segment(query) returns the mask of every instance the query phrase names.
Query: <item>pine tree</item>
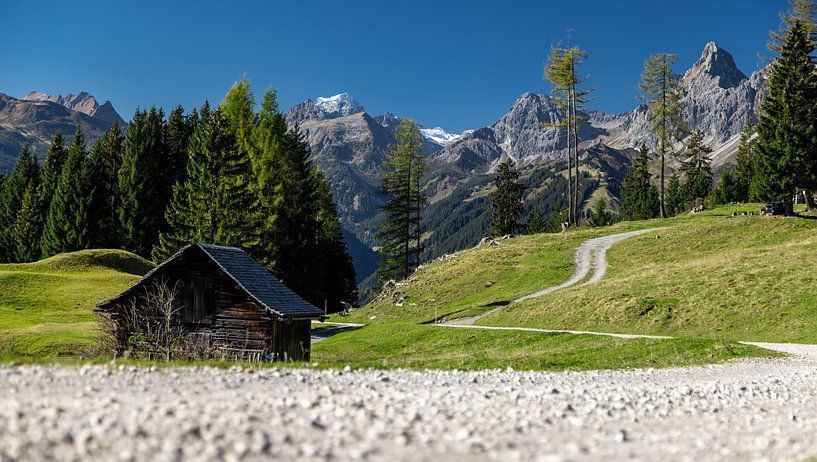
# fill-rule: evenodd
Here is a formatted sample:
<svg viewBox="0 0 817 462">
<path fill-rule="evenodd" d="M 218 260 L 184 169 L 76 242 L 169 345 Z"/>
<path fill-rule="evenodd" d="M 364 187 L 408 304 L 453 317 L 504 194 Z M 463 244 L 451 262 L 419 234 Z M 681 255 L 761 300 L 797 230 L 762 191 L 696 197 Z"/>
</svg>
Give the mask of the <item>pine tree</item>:
<svg viewBox="0 0 817 462">
<path fill-rule="evenodd" d="M 118 176 L 118 182 L 121 200 L 119 206 L 119 220 L 123 229 L 123 244 L 126 249 L 146 258 L 150 257 L 152 249 L 158 240 L 159 233 L 167 226 L 164 215 L 166 206 L 170 199 L 173 185 L 173 164 L 167 157 L 164 142 L 164 115 L 162 110 L 152 107 L 149 111 L 137 110 L 127 130 L 123 143 L 122 163 Z"/>
<path fill-rule="evenodd" d="M 736 197 L 732 200 L 744 202 L 750 200 L 750 188 L 754 174 L 755 162 L 754 163 L 755 140 L 753 139 L 755 131 L 753 123 L 747 123 L 740 137 L 740 143 L 736 157 L 736 164 L 734 172 L 736 184 Z"/>
<path fill-rule="evenodd" d="M 797 188 L 812 191 L 817 189 L 817 74 L 814 69 L 815 61 L 811 55 L 815 50 L 815 43 L 810 35 L 810 27 L 799 19 L 794 19 L 787 31 L 778 57 L 772 63 L 766 94 L 760 108 L 759 119 L 756 129 L 758 135 L 755 153 L 755 171 L 751 188 L 753 196 L 766 200 L 778 200 L 785 203 L 787 214 L 793 214 L 792 198 Z"/>
<path fill-rule="evenodd" d="M 647 152 L 646 146 L 642 145 L 639 157 L 635 159 L 627 173 L 621 189 L 621 198 L 620 215 L 623 220 L 644 220 L 654 218 L 659 214 L 659 199 L 657 190 L 650 180 L 650 174 L 648 169 Z"/>
<path fill-rule="evenodd" d="M 698 205 L 710 195 L 712 188 L 712 174 L 708 155 L 712 152 L 712 149 L 703 144 L 703 134 L 696 129 L 689 138 L 686 151 L 687 159 L 682 165 L 682 169 L 686 177 L 686 181 L 683 187 L 685 200 L 692 206 Z"/>
<path fill-rule="evenodd" d="M 669 217 L 674 216 L 683 211 L 687 200 L 685 196 L 685 190 L 681 184 L 680 178 L 676 172 L 673 172 L 670 178 L 666 193 L 665 202 L 665 211 Z"/>
<path fill-rule="evenodd" d="M 559 95 L 555 99 L 557 105 L 565 111 L 565 118 L 555 124 L 543 124 L 547 127 L 566 127 L 568 155 L 568 169 L 569 223 L 573 225 L 578 225 L 580 204 L 579 189 L 578 138 L 579 122 L 584 119 L 578 116 L 578 111 L 582 109 L 589 100 L 593 89 L 578 89 L 587 79 L 579 76 L 578 70 L 588 56 L 586 52 L 577 47 L 573 47 L 568 44 L 567 48 L 551 47 L 549 62 L 545 67 L 545 79 L 553 85 L 553 91 Z"/>
<path fill-rule="evenodd" d="M 123 141 L 118 124 L 114 123 L 111 129 L 97 141 L 82 166 L 80 184 L 80 198 L 77 218 L 80 229 L 79 244 L 81 248 L 117 248 L 121 246 L 120 238 L 123 233 L 119 219 L 119 188 L 118 175 L 122 162 L 122 145 Z"/>
<path fill-rule="evenodd" d="M 522 199 L 524 190 L 523 184 L 519 183 L 519 174 L 514 169 L 513 160 L 507 159 L 499 165 L 494 182 L 496 187 L 491 196 L 492 213 L 491 228 L 492 236 L 496 237 L 516 233 L 519 227 L 518 219 L 524 210 Z"/>
<path fill-rule="evenodd" d="M 683 106 L 681 100 L 683 90 L 681 84 L 681 76 L 673 72 L 672 67 L 675 63 L 677 55 L 660 53 L 651 55 L 650 59 L 646 62 L 639 86 L 641 97 L 648 104 L 650 111 L 649 115 L 653 133 L 658 140 L 660 162 L 659 214 L 661 218 L 666 218 L 665 205 L 665 173 L 666 155 L 674 153 L 673 147 L 675 142 L 681 140 L 688 130 L 682 116 Z"/>
<path fill-rule="evenodd" d="M 611 223 L 612 217 L 611 213 L 607 210 L 607 202 L 600 197 L 595 203 L 592 210 L 590 219 L 588 221 L 589 226 L 594 227 L 600 227 L 607 226 Z"/>
<path fill-rule="evenodd" d="M 80 203 L 82 195 L 81 176 L 84 162 L 86 158 L 86 148 L 84 136 L 78 126 L 76 132 L 68 149 L 66 161 L 61 172 L 59 181 L 50 205 L 41 243 L 41 248 L 44 258 L 58 253 L 81 250 L 80 235 L 82 228 L 79 222 L 77 212 L 80 208 Z"/>
<path fill-rule="evenodd" d="M 32 188 L 36 189 L 38 185 L 40 172 L 39 165 L 35 156 L 28 146 L 24 146 L 17 161 L 15 168 L 4 182 L 0 197 L 0 262 L 17 262 L 15 224 L 19 217 L 19 213 L 28 190 Z M 29 214 L 25 219 L 34 221 L 26 225 L 37 226 L 36 215 Z"/>
<path fill-rule="evenodd" d="M 545 232 L 550 233 L 559 233 L 563 231 L 563 224 L 568 223 L 568 210 L 565 208 L 561 208 L 561 209 L 554 211 L 548 220 L 545 228 Z"/>
<path fill-rule="evenodd" d="M 417 218 L 423 203 L 422 193 L 418 187 L 422 170 L 422 160 L 420 156 L 423 140 L 414 122 L 404 119 L 396 135 L 397 144 L 389 146 L 386 156 L 381 191 L 389 200 L 382 208 L 385 216 L 377 235 L 383 244 L 380 249 L 381 257 L 380 267 L 378 273 L 382 280 L 407 278 L 418 264 L 420 251 L 419 230 Z"/>
<path fill-rule="evenodd" d="M 542 233 L 546 232 L 547 224 L 542 213 L 536 208 L 530 215 L 528 219 L 527 226 L 527 233 L 530 235 Z"/>
</svg>

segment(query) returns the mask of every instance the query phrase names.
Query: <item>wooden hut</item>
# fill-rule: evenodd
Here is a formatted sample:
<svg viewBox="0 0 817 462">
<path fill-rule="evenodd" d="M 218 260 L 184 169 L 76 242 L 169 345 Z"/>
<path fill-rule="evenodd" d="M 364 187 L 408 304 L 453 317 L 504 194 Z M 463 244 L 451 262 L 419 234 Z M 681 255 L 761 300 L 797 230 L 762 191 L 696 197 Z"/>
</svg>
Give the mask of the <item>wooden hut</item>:
<svg viewBox="0 0 817 462">
<path fill-rule="evenodd" d="M 166 316 L 175 329 L 189 338 L 208 345 L 226 357 L 237 358 L 263 358 L 277 360 L 309 360 L 311 345 L 311 320 L 324 319 L 324 312 L 304 300 L 282 284 L 268 271 L 239 248 L 197 243 L 185 247 L 148 273 L 134 285 L 115 297 L 97 305 L 97 311 L 109 314 L 114 325 L 118 349 L 125 350 L 132 335 L 126 318 L 133 315 L 127 310 L 154 309 L 145 305 L 150 289 L 160 286 L 172 288 L 172 314 Z"/>
</svg>

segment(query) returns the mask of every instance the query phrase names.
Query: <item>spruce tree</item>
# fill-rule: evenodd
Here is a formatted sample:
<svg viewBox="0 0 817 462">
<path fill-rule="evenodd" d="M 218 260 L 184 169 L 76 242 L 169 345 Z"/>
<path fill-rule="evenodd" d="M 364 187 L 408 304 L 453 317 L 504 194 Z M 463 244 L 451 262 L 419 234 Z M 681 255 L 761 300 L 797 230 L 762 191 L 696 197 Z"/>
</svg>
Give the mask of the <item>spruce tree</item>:
<svg viewBox="0 0 817 462">
<path fill-rule="evenodd" d="M 80 208 L 82 194 L 81 177 L 84 162 L 86 158 L 86 148 L 84 135 L 78 126 L 71 143 L 68 148 L 67 157 L 60 175 L 59 181 L 50 205 L 41 243 L 41 248 L 44 258 L 59 253 L 73 251 L 82 249 L 80 238 L 83 224 L 79 222 L 77 212 Z"/>
<path fill-rule="evenodd" d="M 4 182 L 0 199 L 0 262 L 17 262 L 15 230 L 15 224 L 19 217 L 19 213 L 28 190 L 32 188 L 36 190 L 39 181 L 40 169 L 36 157 L 27 144 L 22 149 L 14 169 Z M 37 227 L 38 219 L 37 215 L 29 213 L 26 219 L 33 222 L 28 224 Z"/>
<path fill-rule="evenodd" d="M 317 219 L 318 231 L 318 248 L 317 256 L 314 260 L 313 283 L 313 291 L 322 296 L 317 301 L 318 307 L 325 299 L 331 312 L 342 309 L 342 301 L 353 305 L 357 303 L 358 298 L 355 269 L 344 239 L 336 207 L 332 199 L 332 194 L 320 168 L 313 169 L 314 181 L 317 187 L 318 213 Z"/>
<path fill-rule="evenodd" d="M 712 195 L 713 201 L 717 204 L 729 204 L 734 201 L 741 201 L 741 193 L 742 195 L 741 187 L 735 173 L 735 168 L 731 166 L 728 166 L 723 169 L 718 187 L 714 190 Z"/>
<path fill-rule="evenodd" d="M 404 119 L 395 137 L 398 144 L 389 146 L 386 156 L 381 191 L 388 199 L 387 204 L 381 208 L 385 216 L 377 235 L 382 243 L 380 250 L 381 260 L 378 274 L 381 280 L 407 278 L 418 264 L 421 251 L 417 218 L 423 203 L 422 192 L 418 187 L 422 171 L 422 159 L 419 155 L 423 145 L 423 140 L 414 122 Z"/>
<path fill-rule="evenodd" d="M 588 224 L 592 227 L 600 227 L 607 226 L 611 223 L 612 215 L 607 208 L 607 202 L 603 199 L 599 197 L 594 204 Z"/>
<path fill-rule="evenodd" d="M 798 19 L 794 19 L 787 31 L 778 57 L 772 63 L 766 94 L 759 110 L 759 120 L 756 128 L 758 136 L 755 154 L 755 174 L 752 180 L 751 193 L 759 199 L 783 201 L 788 215 L 793 213 L 792 199 L 797 188 L 812 191 L 817 189 L 817 77 L 813 55 L 815 44 L 810 34 L 810 27 Z"/>
<path fill-rule="evenodd" d="M 38 197 L 38 222 L 39 230 L 38 245 L 40 249 L 39 256 L 44 257 L 46 256 L 42 249 L 42 237 L 48 216 L 49 208 L 58 185 L 67 156 L 67 151 L 64 145 L 64 139 L 61 131 L 57 131 L 51 141 L 41 171 L 41 178 L 37 193 Z"/>
<path fill-rule="evenodd" d="M 183 107 L 180 105 L 173 109 L 167 119 L 164 134 L 165 138 L 164 143 L 167 159 L 170 170 L 169 180 L 174 184 L 184 181 L 186 173 L 187 155 L 187 150 L 190 136 L 193 130 L 197 116 L 195 112 L 189 116 L 185 116 Z"/>
<path fill-rule="evenodd" d="M 81 248 L 117 248 L 121 246 L 120 238 L 123 234 L 119 218 L 119 188 L 118 175 L 122 162 L 122 145 L 123 141 L 118 124 L 114 123 L 111 129 L 97 141 L 82 166 L 80 185 L 80 206 L 77 212 L 80 229 L 79 241 Z"/>
<path fill-rule="evenodd" d="M 510 158 L 500 163 L 494 182 L 496 189 L 492 192 L 491 199 L 492 210 L 491 229 L 492 236 L 496 237 L 516 233 L 519 227 L 518 219 L 524 210 L 522 199 L 524 190 L 524 186 L 519 181 L 519 174 L 514 168 L 514 163 Z"/>
<path fill-rule="evenodd" d="M 647 150 L 646 146 L 642 145 L 639 156 L 634 160 L 625 177 L 621 191 L 621 200 L 620 215 L 623 220 L 644 220 L 654 218 L 659 214 L 659 199 L 657 190 L 650 180 L 650 174 L 648 169 Z"/>
<path fill-rule="evenodd" d="M 686 201 L 685 190 L 682 186 L 680 179 L 677 172 L 673 172 L 668 183 L 665 200 L 665 210 L 668 217 L 671 217 L 676 215 L 684 210 Z"/>
<path fill-rule="evenodd" d="M 531 213 L 528 219 L 527 226 L 527 233 L 530 235 L 542 233 L 546 231 L 547 224 L 542 213 L 538 209 L 534 209 Z"/>
<path fill-rule="evenodd" d="M 754 174 L 755 164 L 754 160 L 755 142 L 753 138 L 755 132 L 753 123 L 747 123 L 740 137 L 740 143 L 736 157 L 736 163 L 734 173 L 736 184 L 736 197 L 732 200 L 744 202 L 750 200 L 750 189 Z"/>
<path fill-rule="evenodd" d="M 639 86 L 641 97 L 648 105 L 650 110 L 649 115 L 653 133 L 658 140 L 660 160 L 659 214 L 661 218 L 666 218 L 665 205 L 665 173 L 666 155 L 674 153 L 674 142 L 681 140 L 688 130 L 682 116 L 683 106 L 681 100 L 683 90 L 681 84 L 681 76 L 675 73 L 672 68 L 677 58 L 675 54 L 660 53 L 651 55 L 644 68 Z"/>
<path fill-rule="evenodd" d="M 703 134 L 697 130 L 692 133 L 687 142 L 688 143 L 685 155 L 689 157 L 682 163 L 682 169 L 686 176 L 686 180 L 683 187 L 684 191 L 684 197 L 689 206 L 693 207 L 700 204 L 710 195 L 712 188 L 712 174 L 708 155 L 712 152 L 712 149 L 703 144 Z"/>
<path fill-rule="evenodd" d="M 37 183 L 31 182 L 26 189 L 22 199 L 20 210 L 12 227 L 12 231 L 14 248 L 14 256 L 13 261 L 20 262 L 29 262 L 37 260 L 40 255 L 40 247 L 41 229 L 37 189 Z"/>
<path fill-rule="evenodd" d="M 157 243 L 159 234 L 166 227 L 165 208 L 172 194 L 173 180 L 173 164 L 166 155 L 163 117 L 163 110 L 152 107 L 149 111 L 137 110 L 127 130 L 123 143 L 122 163 L 118 176 L 118 184 L 120 193 L 119 218 L 123 231 L 123 244 L 126 249 L 146 258 L 150 257 L 153 246 Z"/>
</svg>

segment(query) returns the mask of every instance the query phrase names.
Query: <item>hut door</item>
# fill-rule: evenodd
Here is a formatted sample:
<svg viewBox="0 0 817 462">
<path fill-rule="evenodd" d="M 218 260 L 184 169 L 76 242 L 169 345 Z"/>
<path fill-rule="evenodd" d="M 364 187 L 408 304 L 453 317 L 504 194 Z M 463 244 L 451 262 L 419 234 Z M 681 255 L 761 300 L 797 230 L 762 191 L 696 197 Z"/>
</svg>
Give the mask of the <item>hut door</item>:
<svg viewBox="0 0 817 462">
<path fill-rule="evenodd" d="M 196 280 L 186 280 L 184 286 L 184 319 L 185 323 L 196 324 L 210 324 L 212 321 L 213 308 L 214 304 L 213 297 L 214 292 L 212 281 Z"/>
</svg>

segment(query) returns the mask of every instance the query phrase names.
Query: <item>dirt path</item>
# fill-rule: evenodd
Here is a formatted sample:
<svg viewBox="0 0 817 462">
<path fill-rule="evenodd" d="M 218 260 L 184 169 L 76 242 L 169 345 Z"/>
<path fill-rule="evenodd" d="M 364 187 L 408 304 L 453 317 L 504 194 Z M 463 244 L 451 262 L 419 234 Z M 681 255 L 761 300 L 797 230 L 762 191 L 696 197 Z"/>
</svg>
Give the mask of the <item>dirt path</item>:
<svg viewBox="0 0 817 462">
<path fill-rule="evenodd" d="M 575 258 L 576 270 L 572 277 L 562 283 L 513 300 L 511 304 L 543 296 L 577 284 L 586 278 L 592 267 L 594 271 L 590 279 L 585 284 L 593 284 L 599 282 L 607 271 L 606 252 L 616 243 L 628 238 L 638 236 L 646 233 L 668 229 L 667 227 L 661 227 L 616 234 L 590 239 L 584 242 L 578 247 Z M 472 317 L 465 317 L 452 320 L 442 324 L 450 326 L 470 326 L 480 319 L 506 307 L 501 306 Z"/>
</svg>

